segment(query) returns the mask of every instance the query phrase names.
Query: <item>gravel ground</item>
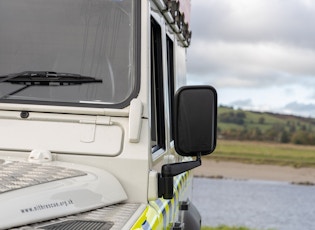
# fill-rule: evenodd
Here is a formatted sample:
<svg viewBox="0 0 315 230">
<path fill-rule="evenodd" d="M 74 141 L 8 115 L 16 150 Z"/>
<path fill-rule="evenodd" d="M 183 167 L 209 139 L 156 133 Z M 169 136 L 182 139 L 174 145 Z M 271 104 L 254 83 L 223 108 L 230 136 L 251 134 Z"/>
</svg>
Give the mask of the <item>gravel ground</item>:
<svg viewBox="0 0 315 230">
<path fill-rule="evenodd" d="M 274 181 L 285 181 L 300 184 L 315 184 L 315 168 L 295 168 L 287 166 L 263 165 L 246 164 L 242 163 L 234 162 L 217 161 L 213 160 L 206 160 L 204 159 L 201 166 L 192 170 L 195 176 L 204 177 L 218 178 L 241 179 L 269 180 Z"/>
</svg>

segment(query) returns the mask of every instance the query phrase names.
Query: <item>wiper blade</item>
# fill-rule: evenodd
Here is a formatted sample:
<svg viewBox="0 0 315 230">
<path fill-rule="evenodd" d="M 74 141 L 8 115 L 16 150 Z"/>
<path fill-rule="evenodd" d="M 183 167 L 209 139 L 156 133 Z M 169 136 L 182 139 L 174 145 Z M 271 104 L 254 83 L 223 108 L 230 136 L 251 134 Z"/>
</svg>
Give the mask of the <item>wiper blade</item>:
<svg viewBox="0 0 315 230">
<path fill-rule="evenodd" d="M 3 76 L 0 76 L 0 82 L 8 82 L 12 84 L 20 84 L 30 86 L 50 86 L 71 85 L 77 85 L 89 83 L 102 83 L 102 80 L 87 76 L 83 76 L 79 74 L 66 73 L 62 73 L 47 71 L 26 71 L 19 73 L 11 74 Z"/>
</svg>

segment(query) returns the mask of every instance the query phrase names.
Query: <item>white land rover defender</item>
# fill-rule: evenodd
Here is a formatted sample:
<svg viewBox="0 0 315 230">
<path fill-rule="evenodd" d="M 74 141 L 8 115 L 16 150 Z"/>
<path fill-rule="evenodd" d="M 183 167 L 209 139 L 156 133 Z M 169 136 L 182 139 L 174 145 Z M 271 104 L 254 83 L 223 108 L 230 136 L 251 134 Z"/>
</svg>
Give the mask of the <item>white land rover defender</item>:
<svg viewBox="0 0 315 230">
<path fill-rule="evenodd" d="M 212 152 L 216 144 L 216 133 L 217 93 L 211 86 L 186 86 L 186 49 L 190 43 L 190 0 L 0 0 L 0 229 L 91 229 L 95 230 L 146 229 L 179 229 L 192 230 L 199 229 L 201 225 L 200 215 L 190 200 L 192 174 L 191 170 L 201 164 L 201 156 Z"/>
</svg>

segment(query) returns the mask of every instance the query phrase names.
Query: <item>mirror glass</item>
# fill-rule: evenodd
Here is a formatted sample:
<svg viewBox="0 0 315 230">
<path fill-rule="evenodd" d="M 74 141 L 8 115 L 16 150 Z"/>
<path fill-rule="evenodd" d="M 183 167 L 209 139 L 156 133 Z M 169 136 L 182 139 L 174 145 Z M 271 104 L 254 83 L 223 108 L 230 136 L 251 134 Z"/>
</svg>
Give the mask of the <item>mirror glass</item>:
<svg viewBox="0 0 315 230">
<path fill-rule="evenodd" d="M 210 86 L 186 86 L 181 88 L 176 92 L 175 99 L 175 114 L 174 118 L 175 128 L 174 142 L 177 153 L 183 156 L 189 156 L 206 155 L 212 153 L 216 146 L 217 113 L 217 94 L 215 89 Z"/>
</svg>

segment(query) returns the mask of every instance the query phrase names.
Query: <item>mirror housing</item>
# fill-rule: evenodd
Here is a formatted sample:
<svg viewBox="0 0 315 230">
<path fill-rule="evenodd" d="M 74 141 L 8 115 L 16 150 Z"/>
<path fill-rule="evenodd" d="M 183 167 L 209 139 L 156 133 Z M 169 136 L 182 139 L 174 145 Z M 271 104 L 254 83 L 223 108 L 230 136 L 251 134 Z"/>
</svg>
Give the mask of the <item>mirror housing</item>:
<svg viewBox="0 0 315 230">
<path fill-rule="evenodd" d="M 191 156 L 206 155 L 211 153 L 215 150 L 216 144 L 217 122 L 217 92 L 212 86 L 186 86 L 181 88 L 177 91 L 175 97 L 174 126 L 174 144 L 177 153 L 183 156 Z"/>
<path fill-rule="evenodd" d="M 194 156 L 198 159 L 194 161 L 181 162 L 163 165 L 161 169 L 161 173 L 158 174 L 158 196 L 167 199 L 172 199 L 174 195 L 173 177 L 187 171 L 197 167 L 201 165 L 201 155 L 206 155 L 212 153 L 216 146 L 217 120 L 217 94 L 215 89 L 210 86 L 186 86 L 181 88 L 177 91 L 175 96 L 174 125 L 174 143 L 176 152 L 183 156 Z"/>
</svg>

